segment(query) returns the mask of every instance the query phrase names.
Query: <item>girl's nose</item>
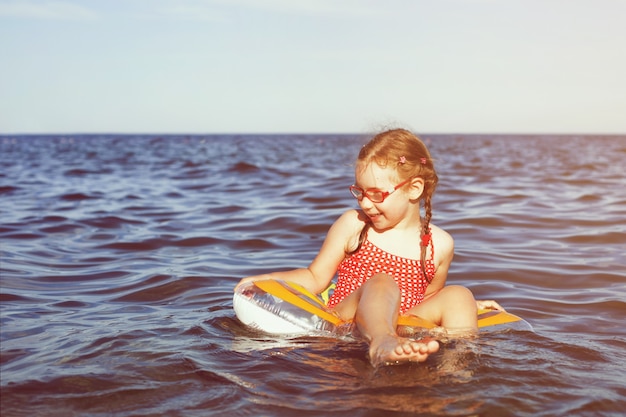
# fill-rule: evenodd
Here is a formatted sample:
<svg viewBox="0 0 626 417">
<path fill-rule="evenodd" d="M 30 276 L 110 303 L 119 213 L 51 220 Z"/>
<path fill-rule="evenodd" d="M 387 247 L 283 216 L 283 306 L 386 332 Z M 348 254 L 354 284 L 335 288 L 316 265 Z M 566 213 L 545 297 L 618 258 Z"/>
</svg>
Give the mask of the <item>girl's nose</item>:
<svg viewBox="0 0 626 417">
<path fill-rule="evenodd" d="M 369 198 L 364 196 L 359 202 L 360 207 L 365 210 L 374 206 L 372 202 Z"/>
</svg>

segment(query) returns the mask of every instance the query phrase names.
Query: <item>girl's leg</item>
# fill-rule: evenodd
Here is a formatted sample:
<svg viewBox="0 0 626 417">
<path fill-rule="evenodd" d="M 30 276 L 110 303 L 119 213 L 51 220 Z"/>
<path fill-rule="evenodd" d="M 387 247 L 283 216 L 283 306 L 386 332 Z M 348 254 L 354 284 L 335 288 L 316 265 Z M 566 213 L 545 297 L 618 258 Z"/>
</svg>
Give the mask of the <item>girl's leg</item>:
<svg viewBox="0 0 626 417">
<path fill-rule="evenodd" d="M 396 332 L 396 327 L 400 301 L 400 292 L 393 278 L 384 274 L 378 274 L 369 279 L 366 283 L 337 306 L 336 310 L 343 318 L 354 317 L 359 331 L 370 343 L 369 353 L 372 364 L 376 365 L 387 362 L 398 361 L 425 361 L 429 354 L 436 352 L 439 348 L 439 344 L 435 341 L 421 342 L 399 337 Z"/>
<path fill-rule="evenodd" d="M 443 288 L 437 293 L 420 304 L 408 311 L 408 313 L 416 315 L 440 325 L 445 328 L 449 335 L 469 335 L 477 332 L 477 309 L 476 302 L 473 295 L 470 290 L 462 286 L 455 285 L 451 285 Z"/>
</svg>

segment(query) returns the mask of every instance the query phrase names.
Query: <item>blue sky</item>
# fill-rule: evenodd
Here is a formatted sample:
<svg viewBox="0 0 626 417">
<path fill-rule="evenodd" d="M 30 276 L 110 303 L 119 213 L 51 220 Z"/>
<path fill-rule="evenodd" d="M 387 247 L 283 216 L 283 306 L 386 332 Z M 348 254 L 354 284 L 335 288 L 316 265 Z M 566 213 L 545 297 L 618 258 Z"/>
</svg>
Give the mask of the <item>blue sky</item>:
<svg viewBox="0 0 626 417">
<path fill-rule="evenodd" d="M 389 125 L 409 127 L 420 133 L 626 133 L 626 0 L 139 0 L 0 0 L 0 133 L 323 133 L 366 132 Z"/>
</svg>

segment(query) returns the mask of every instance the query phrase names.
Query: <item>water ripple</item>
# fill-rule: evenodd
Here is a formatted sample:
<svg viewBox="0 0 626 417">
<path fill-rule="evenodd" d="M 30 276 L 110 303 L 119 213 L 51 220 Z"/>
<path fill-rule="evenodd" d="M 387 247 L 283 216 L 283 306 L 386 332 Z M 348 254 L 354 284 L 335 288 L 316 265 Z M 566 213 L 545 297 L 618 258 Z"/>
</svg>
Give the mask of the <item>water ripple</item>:
<svg viewBox="0 0 626 417">
<path fill-rule="evenodd" d="M 484 333 L 474 341 L 444 343 L 441 352 L 426 363 L 374 369 L 369 364 L 364 343 L 351 340 L 275 337 L 254 332 L 237 321 L 232 310 L 232 288 L 242 276 L 309 265 L 321 245 L 329 226 L 345 209 L 356 206 L 346 188 L 353 182 L 353 159 L 365 138 L 351 135 L 143 136 L 32 136 L 0 141 L 0 257 L 0 350 L 2 415 L 120 415 L 356 415 L 620 415 L 626 406 L 623 371 L 626 336 L 622 324 L 626 307 L 626 179 L 623 172 L 626 138 L 614 136 L 535 136 L 435 135 L 426 137 L 442 179 L 433 203 L 433 221 L 455 236 L 456 253 L 448 282 L 469 286 L 478 298 L 494 299 L 532 324 L 534 332 L 512 330 Z"/>
</svg>

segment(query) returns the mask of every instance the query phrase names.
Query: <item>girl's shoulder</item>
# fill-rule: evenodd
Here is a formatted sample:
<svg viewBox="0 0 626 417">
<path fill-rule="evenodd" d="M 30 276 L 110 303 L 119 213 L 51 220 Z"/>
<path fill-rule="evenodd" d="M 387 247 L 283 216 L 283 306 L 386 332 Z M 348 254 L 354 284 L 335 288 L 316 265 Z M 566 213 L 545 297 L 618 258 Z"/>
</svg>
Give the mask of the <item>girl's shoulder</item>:
<svg viewBox="0 0 626 417">
<path fill-rule="evenodd" d="M 436 254 L 443 256 L 445 258 L 452 257 L 454 252 L 454 241 L 451 235 L 443 229 L 433 224 L 430 224 L 431 233 L 433 246 Z"/>
<path fill-rule="evenodd" d="M 354 209 L 349 209 L 342 214 L 335 222 L 333 226 L 341 229 L 345 231 L 346 233 L 351 234 L 355 232 L 359 233 L 367 223 L 367 218 L 362 211 Z"/>
<path fill-rule="evenodd" d="M 334 223 L 329 233 L 336 237 L 342 236 L 340 239 L 344 242 L 346 252 L 350 252 L 358 243 L 361 232 L 367 223 L 367 217 L 359 210 L 351 209 L 344 212 Z"/>
<path fill-rule="evenodd" d="M 354 209 L 349 209 L 342 213 L 342 214 L 337 221 L 341 221 L 355 225 L 363 225 L 367 223 L 368 219 L 366 215 L 360 210 Z"/>
</svg>

